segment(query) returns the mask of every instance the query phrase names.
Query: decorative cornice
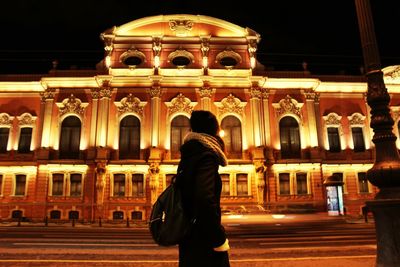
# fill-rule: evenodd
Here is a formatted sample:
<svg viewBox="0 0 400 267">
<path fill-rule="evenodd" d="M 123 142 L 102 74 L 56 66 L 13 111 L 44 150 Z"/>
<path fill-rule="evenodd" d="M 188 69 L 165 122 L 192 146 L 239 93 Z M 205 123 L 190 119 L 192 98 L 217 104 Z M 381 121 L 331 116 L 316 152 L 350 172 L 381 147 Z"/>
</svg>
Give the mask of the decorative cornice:
<svg viewBox="0 0 400 267">
<path fill-rule="evenodd" d="M 82 103 L 80 99 L 76 98 L 72 93 L 69 98 L 64 99 L 61 103 L 56 103 L 59 108 L 60 112 L 60 116 L 62 116 L 65 114 L 70 113 L 74 113 L 79 115 L 83 115 L 85 109 L 88 104 L 89 103 Z"/>
<path fill-rule="evenodd" d="M 340 126 L 341 124 L 341 122 L 342 116 L 340 116 L 337 114 L 333 112 L 325 116 L 323 116 L 323 118 L 325 121 L 325 125 L 328 126 Z"/>
<path fill-rule="evenodd" d="M 257 98 L 255 99 L 261 99 L 263 95 L 262 90 L 259 88 L 254 87 L 256 88 L 252 88 L 249 90 L 250 96 L 251 99 Z"/>
<path fill-rule="evenodd" d="M 192 30 L 194 23 L 192 20 L 170 20 L 169 22 L 169 26 L 171 30 L 171 31 L 175 32 L 176 36 L 183 37 L 187 36 L 190 31 Z"/>
<path fill-rule="evenodd" d="M 216 90 L 212 88 L 208 87 L 205 87 L 201 88 L 197 90 L 199 94 L 200 97 L 203 98 L 211 98 L 213 94 L 214 94 Z"/>
<path fill-rule="evenodd" d="M 220 117 L 224 114 L 229 113 L 234 113 L 243 116 L 244 110 L 244 106 L 248 103 L 242 101 L 238 98 L 231 94 L 228 95 L 228 96 L 221 100 L 221 102 L 216 102 L 215 104 L 218 108 L 218 112 Z"/>
<path fill-rule="evenodd" d="M 120 116 L 125 113 L 130 113 L 132 112 L 137 114 L 142 117 L 143 115 L 143 107 L 148 103 L 146 102 L 141 102 L 139 98 L 136 97 L 131 94 L 130 93 L 127 97 L 123 98 L 120 102 L 116 102 L 115 104 L 117 107 L 119 116 Z"/>
<path fill-rule="evenodd" d="M 171 102 L 166 102 L 165 104 L 167 105 L 168 109 L 169 115 L 171 115 L 178 112 L 183 112 L 190 115 L 192 113 L 193 109 L 193 107 L 198 103 L 194 102 L 191 102 L 191 100 L 183 95 L 182 93 L 179 93 L 176 97 L 171 100 Z"/>
<path fill-rule="evenodd" d="M 24 113 L 20 116 L 17 116 L 18 122 L 19 120 L 19 125 L 30 125 L 30 126 L 34 125 L 37 118 L 36 116 L 32 116 L 32 115 L 28 113 Z"/>
<path fill-rule="evenodd" d="M 0 113 L 0 125 L 3 126 L 11 126 L 13 123 L 13 119 L 15 118 L 6 113 Z"/>
<path fill-rule="evenodd" d="M 159 97 L 157 98 L 161 97 L 162 93 L 161 87 L 157 86 L 153 86 L 153 87 L 148 89 L 147 91 L 149 94 L 151 98 L 152 98 Z"/>
<path fill-rule="evenodd" d="M 349 121 L 350 125 L 355 126 L 364 126 L 365 124 L 365 116 L 359 113 L 354 113 L 350 116 L 348 116 Z"/>
<path fill-rule="evenodd" d="M 301 114 L 301 109 L 303 105 L 303 103 L 299 103 L 294 99 L 288 95 L 283 99 L 278 102 L 280 103 L 274 103 L 272 104 L 275 109 L 276 115 L 279 118 L 286 114 L 292 114 L 296 115 L 300 118 L 302 117 Z"/>
<path fill-rule="evenodd" d="M 53 88 L 46 88 L 45 91 L 44 91 L 40 93 L 41 99 L 42 102 L 46 102 L 46 100 L 53 100 L 54 98 L 54 94 L 56 90 Z"/>
<path fill-rule="evenodd" d="M 263 100 L 264 99 L 268 99 L 269 97 L 269 89 L 263 88 L 261 90 Z"/>
</svg>

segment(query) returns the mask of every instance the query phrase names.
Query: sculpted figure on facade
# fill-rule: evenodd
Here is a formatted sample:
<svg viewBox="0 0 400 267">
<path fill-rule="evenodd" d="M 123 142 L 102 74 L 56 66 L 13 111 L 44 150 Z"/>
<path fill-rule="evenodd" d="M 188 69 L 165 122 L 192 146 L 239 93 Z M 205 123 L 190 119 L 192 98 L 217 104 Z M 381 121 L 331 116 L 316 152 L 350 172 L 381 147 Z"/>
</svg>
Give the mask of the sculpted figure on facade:
<svg viewBox="0 0 400 267">
<path fill-rule="evenodd" d="M 160 171 L 159 164 L 158 162 L 151 162 L 149 166 L 148 172 L 150 191 L 151 189 L 151 203 L 154 203 L 156 200 L 158 196 L 159 180 L 159 175 Z"/>
<path fill-rule="evenodd" d="M 98 206 L 102 206 L 103 205 L 104 197 L 104 191 L 106 180 L 106 172 L 105 163 L 98 163 L 96 169 L 95 168 L 96 178 L 96 186 L 97 200 L 96 202 Z"/>
</svg>

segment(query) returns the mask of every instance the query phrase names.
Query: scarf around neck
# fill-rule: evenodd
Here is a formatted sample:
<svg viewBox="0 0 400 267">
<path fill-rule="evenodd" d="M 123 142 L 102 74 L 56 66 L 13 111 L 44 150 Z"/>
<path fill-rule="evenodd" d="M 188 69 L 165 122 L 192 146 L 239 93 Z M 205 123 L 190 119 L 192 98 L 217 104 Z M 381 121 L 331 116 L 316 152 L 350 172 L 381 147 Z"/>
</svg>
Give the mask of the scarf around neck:
<svg viewBox="0 0 400 267">
<path fill-rule="evenodd" d="M 184 140 L 184 144 L 185 143 L 191 140 L 195 140 L 201 143 L 205 147 L 210 149 L 217 155 L 219 163 L 222 166 L 226 166 L 228 162 L 226 156 L 222 150 L 220 145 L 216 138 L 210 135 L 203 133 L 190 132 L 185 136 Z"/>
</svg>

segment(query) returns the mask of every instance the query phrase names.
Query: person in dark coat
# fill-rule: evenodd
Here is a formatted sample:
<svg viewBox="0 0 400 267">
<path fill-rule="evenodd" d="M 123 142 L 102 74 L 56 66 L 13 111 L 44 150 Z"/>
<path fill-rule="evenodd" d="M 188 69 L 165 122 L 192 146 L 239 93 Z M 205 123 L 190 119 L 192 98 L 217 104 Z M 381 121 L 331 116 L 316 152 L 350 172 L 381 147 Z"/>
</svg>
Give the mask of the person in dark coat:
<svg viewBox="0 0 400 267">
<path fill-rule="evenodd" d="M 218 136 L 219 128 L 218 122 L 215 116 L 209 111 L 200 110 L 198 111 L 193 111 L 190 120 L 191 132 L 184 138 L 184 143 L 181 147 L 181 160 L 179 164 L 178 170 L 183 171 L 184 177 L 180 186 L 182 194 L 184 211 L 189 218 L 194 218 L 195 222 L 190 232 L 184 240 L 179 245 L 179 267 L 230 267 L 229 263 L 228 250 L 230 249 L 228 240 L 224 229 L 221 223 L 221 216 L 220 199 L 222 184 L 221 178 L 218 172 L 219 165 L 223 166 L 227 166 L 227 159 L 224 153 L 224 144 L 222 139 Z"/>
</svg>

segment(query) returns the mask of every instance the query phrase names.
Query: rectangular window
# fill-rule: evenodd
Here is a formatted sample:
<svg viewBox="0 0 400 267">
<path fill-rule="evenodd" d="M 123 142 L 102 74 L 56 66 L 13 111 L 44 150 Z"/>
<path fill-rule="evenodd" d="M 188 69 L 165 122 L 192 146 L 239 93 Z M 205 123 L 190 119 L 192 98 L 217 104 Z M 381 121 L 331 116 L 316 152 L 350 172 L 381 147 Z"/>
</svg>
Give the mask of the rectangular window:
<svg viewBox="0 0 400 267">
<path fill-rule="evenodd" d="M 358 174 L 358 181 L 359 189 L 359 193 L 369 193 L 369 190 L 367 177 L 365 172 L 361 172 L 359 173 Z"/>
<path fill-rule="evenodd" d="M 352 134 L 354 147 L 354 151 L 357 152 L 361 152 L 365 151 L 365 145 L 362 128 L 360 127 L 352 127 L 351 130 L 352 130 Z"/>
<path fill-rule="evenodd" d="M 55 196 L 61 196 L 63 195 L 64 179 L 64 174 L 53 174 L 52 177 L 52 195 Z"/>
<path fill-rule="evenodd" d="M 143 174 L 133 174 L 132 177 L 132 196 L 135 197 L 143 197 L 144 195 L 144 178 Z"/>
<path fill-rule="evenodd" d="M 296 181 L 297 195 L 304 195 L 308 194 L 307 183 L 307 174 L 305 173 L 297 173 L 296 176 Z"/>
<path fill-rule="evenodd" d="M 25 128 L 21 128 L 19 141 L 18 148 L 18 152 L 21 153 L 26 153 L 30 152 L 30 149 L 32 137 L 32 128 L 28 127 L 23 127 Z"/>
<path fill-rule="evenodd" d="M 248 176 L 249 175 L 241 173 L 243 174 L 238 174 L 236 175 L 237 185 L 237 195 L 240 196 L 247 196 L 248 194 Z"/>
<path fill-rule="evenodd" d="M 114 189 L 113 196 L 125 196 L 125 174 L 115 174 L 114 177 Z"/>
<path fill-rule="evenodd" d="M 70 190 L 70 196 L 81 196 L 82 194 L 82 174 L 71 174 L 70 179 L 70 185 L 71 183 Z"/>
<path fill-rule="evenodd" d="M 341 151 L 340 138 L 339 133 L 339 129 L 336 127 L 329 127 L 327 128 L 329 147 L 329 151 L 332 152 L 339 152 Z"/>
<path fill-rule="evenodd" d="M 290 174 L 288 173 L 280 173 L 279 176 L 279 194 L 282 195 L 290 195 Z"/>
<path fill-rule="evenodd" d="M 0 129 L 0 153 L 6 153 L 7 151 L 7 147 L 8 143 L 9 133 L 10 129 L 8 128 L 3 128 L 5 127 L 1 128 Z"/>
<path fill-rule="evenodd" d="M 18 196 L 23 196 L 25 195 L 26 181 L 26 175 L 16 175 L 16 180 L 15 195 Z"/>
<path fill-rule="evenodd" d="M 221 174 L 222 185 L 222 189 L 221 194 L 223 196 L 229 196 L 230 194 L 230 175 L 228 174 Z"/>
</svg>

